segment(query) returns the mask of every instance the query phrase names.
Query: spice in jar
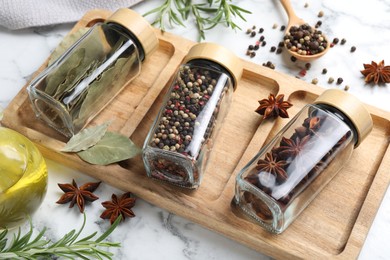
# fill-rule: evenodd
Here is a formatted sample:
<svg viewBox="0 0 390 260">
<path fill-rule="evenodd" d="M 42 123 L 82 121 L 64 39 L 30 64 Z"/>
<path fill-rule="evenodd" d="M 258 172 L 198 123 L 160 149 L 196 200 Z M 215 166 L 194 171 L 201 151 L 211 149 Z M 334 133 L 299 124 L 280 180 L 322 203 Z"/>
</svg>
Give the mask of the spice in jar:
<svg viewBox="0 0 390 260">
<path fill-rule="evenodd" d="M 191 48 L 172 83 L 160 112 L 144 143 L 143 154 L 143 159 L 148 176 L 180 186 L 190 188 L 197 188 L 200 184 L 216 135 L 226 114 L 231 101 L 233 92 L 242 73 L 242 66 L 240 60 L 231 52 L 219 45 L 208 43 L 200 43 Z"/>
<path fill-rule="evenodd" d="M 313 104 L 307 105 L 266 145 L 260 151 L 239 173 L 236 179 L 236 185 L 235 202 L 243 211 L 272 233 L 281 233 L 289 226 L 316 196 L 332 179 L 350 157 L 354 149 L 359 146 L 370 132 L 373 125 L 372 119 L 369 113 L 358 99 L 344 91 L 336 89 L 328 89 Z"/>
<path fill-rule="evenodd" d="M 142 62 L 158 47 L 158 40 L 151 25 L 140 15 L 130 9 L 122 8 L 113 13 L 104 23 L 99 23 L 92 27 L 61 56 L 50 64 L 43 72 L 33 79 L 27 89 L 33 109 L 36 116 L 61 133 L 69 137 L 79 132 L 132 80 L 139 75 Z"/>
</svg>

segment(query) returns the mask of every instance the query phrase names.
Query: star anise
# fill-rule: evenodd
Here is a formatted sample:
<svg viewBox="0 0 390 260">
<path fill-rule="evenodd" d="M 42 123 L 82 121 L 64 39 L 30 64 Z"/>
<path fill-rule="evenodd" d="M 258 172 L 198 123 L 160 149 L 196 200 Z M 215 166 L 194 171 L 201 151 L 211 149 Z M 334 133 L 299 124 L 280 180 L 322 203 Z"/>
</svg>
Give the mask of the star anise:
<svg viewBox="0 0 390 260">
<path fill-rule="evenodd" d="M 384 66 L 384 60 L 383 60 L 377 64 L 376 62 L 372 61 L 371 64 L 363 64 L 364 68 L 365 69 L 360 71 L 365 77 L 365 82 L 368 83 L 372 81 L 376 84 L 377 84 L 381 82 L 386 83 L 390 83 L 390 66 Z"/>
<path fill-rule="evenodd" d="M 279 156 L 284 159 L 291 159 L 296 157 L 302 150 L 308 141 L 309 141 L 310 137 L 308 134 L 307 136 L 306 136 L 302 138 L 297 137 L 294 139 L 290 139 L 283 137 L 278 148 L 274 149 L 275 151 L 278 155 Z"/>
<path fill-rule="evenodd" d="M 110 219 L 110 223 L 113 224 L 117 218 L 121 215 L 122 215 L 122 220 L 125 220 L 125 217 L 131 217 L 129 218 L 135 217 L 135 216 L 134 212 L 130 209 L 135 205 L 136 199 L 137 198 L 132 197 L 130 192 L 126 192 L 119 198 L 114 194 L 112 194 L 112 201 L 106 201 L 102 203 L 103 207 L 107 208 L 106 209 L 101 215 L 100 217 L 104 219 Z"/>
<path fill-rule="evenodd" d="M 92 202 L 98 199 L 98 197 L 91 192 L 95 191 L 100 184 L 101 182 L 92 183 L 92 182 L 87 183 L 79 187 L 76 183 L 74 179 L 73 179 L 71 184 L 58 184 L 61 190 L 65 192 L 56 203 L 60 204 L 64 204 L 70 202 L 69 208 L 72 208 L 76 203 L 81 213 L 85 212 L 84 211 L 85 205 L 85 201 L 89 201 Z"/>
<path fill-rule="evenodd" d="M 263 171 L 268 172 L 274 175 L 278 181 L 285 181 L 288 177 L 286 172 L 284 168 L 287 164 L 287 162 L 282 160 L 278 160 L 276 156 L 275 157 L 272 153 L 268 153 L 265 155 L 265 159 L 260 159 L 257 163 L 256 169 L 260 171 Z"/>
<path fill-rule="evenodd" d="M 264 115 L 264 119 L 266 119 L 270 117 L 276 118 L 279 116 L 283 118 L 288 118 L 289 116 L 287 112 L 287 109 L 291 107 L 293 105 L 289 102 L 284 100 L 284 96 L 283 94 L 279 94 L 279 95 L 275 97 L 271 92 L 268 98 L 269 99 L 263 99 L 259 101 L 258 101 L 260 105 L 255 111 L 261 115 Z"/>
</svg>

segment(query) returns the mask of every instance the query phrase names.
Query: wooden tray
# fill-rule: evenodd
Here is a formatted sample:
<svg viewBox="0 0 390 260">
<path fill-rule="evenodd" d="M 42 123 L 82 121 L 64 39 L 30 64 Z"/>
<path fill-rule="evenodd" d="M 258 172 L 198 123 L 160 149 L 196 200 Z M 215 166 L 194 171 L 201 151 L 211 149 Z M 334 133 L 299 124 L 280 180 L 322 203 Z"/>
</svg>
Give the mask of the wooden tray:
<svg viewBox="0 0 390 260">
<path fill-rule="evenodd" d="M 244 60 L 245 69 L 237 90 L 234 95 L 234 101 L 218 137 L 200 188 L 192 191 L 186 190 L 148 178 L 144 170 L 141 157 L 108 166 L 95 166 L 84 162 L 75 155 L 60 153 L 66 139 L 34 117 L 25 88 L 21 90 L 4 112 L 3 124 L 25 135 L 36 143 L 46 157 L 68 166 L 75 168 L 120 189 L 133 192 L 138 196 L 158 206 L 222 234 L 258 251 L 276 258 L 304 258 L 315 259 L 328 257 L 353 259 L 357 257 L 376 213 L 389 182 L 390 154 L 388 146 L 390 133 L 390 114 L 371 106 L 367 106 L 374 119 L 374 129 L 341 171 L 289 228 L 280 235 L 272 235 L 239 213 L 232 202 L 236 174 L 250 160 L 266 141 L 273 137 L 288 120 L 282 119 L 261 122 L 261 117 L 253 111 L 258 107 L 258 100 L 266 97 L 270 93 L 283 93 L 294 105 L 289 111 L 290 117 L 295 115 L 304 105 L 313 101 L 323 90 L 319 87 Z M 174 35 L 156 30 L 159 38 L 159 48 L 143 65 L 141 75 L 124 89 L 122 93 L 90 124 L 100 124 L 115 117 L 109 131 L 116 131 L 128 136 L 141 147 L 161 103 L 166 89 L 172 76 L 191 46 L 195 43 Z M 111 13 L 104 11 L 96 10 L 88 13 L 79 21 L 72 31 L 91 25 L 106 18 Z M 43 64 L 39 72 L 47 65 Z"/>
</svg>

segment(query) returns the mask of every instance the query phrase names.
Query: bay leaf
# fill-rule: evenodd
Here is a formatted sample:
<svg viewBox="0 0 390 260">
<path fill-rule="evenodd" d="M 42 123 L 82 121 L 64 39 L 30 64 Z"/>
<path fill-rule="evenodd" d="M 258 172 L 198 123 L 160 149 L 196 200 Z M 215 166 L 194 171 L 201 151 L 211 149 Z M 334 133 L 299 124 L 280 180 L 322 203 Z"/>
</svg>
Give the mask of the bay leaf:
<svg viewBox="0 0 390 260">
<path fill-rule="evenodd" d="M 110 132 L 106 132 L 103 138 L 97 143 L 85 151 L 77 152 L 81 159 L 91 164 L 102 165 L 106 165 L 117 162 L 132 158 L 139 154 L 141 150 L 127 137 L 117 133 Z"/>
<path fill-rule="evenodd" d="M 111 122 L 107 122 L 105 123 L 97 126 L 84 129 L 77 134 L 73 136 L 61 150 L 61 151 L 66 152 L 79 152 L 87 149 L 93 146 L 99 142 L 103 137 L 105 135 L 107 130 L 110 123 Z"/>
<path fill-rule="evenodd" d="M 50 57 L 48 63 L 49 66 L 53 63 L 67 50 L 78 40 L 90 29 L 88 28 L 81 28 L 75 32 L 64 37 L 63 39 L 56 48 L 55 48 Z"/>
<path fill-rule="evenodd" d="M 49 95 L 53 96 L 57 91 L 59 85 L 65 82 L 66 82 L 66 77 L 68 77 L 71 70 L 80 67 L 85 56 L 85 50 L 84 48 L 80 48 L 75 51 L 72 55 L 70 55 L 68 59 L 61 64 L 63 65 L 60 66 L 50 74 L 48 76 L 46 80 L 46 85 L 45 92 Z"/>
</svg>

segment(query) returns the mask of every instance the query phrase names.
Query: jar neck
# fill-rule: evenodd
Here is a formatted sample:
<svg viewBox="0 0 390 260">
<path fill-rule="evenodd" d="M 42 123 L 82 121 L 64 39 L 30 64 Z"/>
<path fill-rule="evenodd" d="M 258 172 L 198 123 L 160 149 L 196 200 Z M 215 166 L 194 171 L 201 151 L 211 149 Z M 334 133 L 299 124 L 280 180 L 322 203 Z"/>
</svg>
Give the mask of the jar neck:
<svg viewBox="0 0 390 260">
<path fill-rule="evenodd" d="M 350 128 L 353 134 L 353 140 L 355 145 L 357 144 L 358 138 L 358 133 L 355 126 L 349 118 L 348 116 L 347 116 L 342 112 L 338 109 L 332 106 L 324 104 L 317 104 L 315 105 L 325 111 L 334 115 L 344 123 Z"/>
<path fill-rule="evenodd" d="M 218 71 L 219 71 L 225 74 L 229 77 L 233 84 L 234 85 L 237 83 L 232 81 L 234 80 L 234 79 L 229 71 L 223 66 L 213 61 L 205 59 L 192 59 L 194 60 L 190 60 L 186 63 L 189 65 L 203 67 L 211 70 Z"/>
<path fill-rule="evenodd" d="M 146 55 L 143 48 L 141 43 L 136 35 L 135 35 L 129 30 L 125 27 L 119 24 L 113 22 L 105 23 L 110 26 L 111 26 L 116 30 L 124 34 L 130 38 L 133 41 L 137 48 L 139 53 L 139 57 L 141 61 L 144 61 Z"/>
</svg>

